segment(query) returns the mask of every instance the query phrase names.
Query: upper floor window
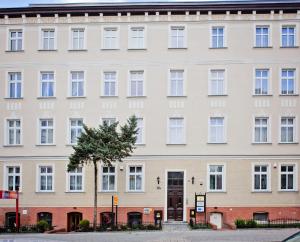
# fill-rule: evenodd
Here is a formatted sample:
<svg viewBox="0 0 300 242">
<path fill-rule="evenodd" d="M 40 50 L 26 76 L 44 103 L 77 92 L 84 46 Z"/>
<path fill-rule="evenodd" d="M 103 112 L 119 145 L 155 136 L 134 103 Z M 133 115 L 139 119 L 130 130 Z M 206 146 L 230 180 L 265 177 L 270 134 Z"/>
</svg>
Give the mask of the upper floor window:
<svg viewBox="0 0 300 242">
<path fill-rule="evenodd" d="M 169 142 L 167 143 L 172 144 L 184 144 L 185 142 L 185 133 L 184 122 L 184 118 L 170 118 L 169 121 L 169 138 L 168 136 Z"/>
<path fill-rule="evenodd" d="M 217 27 L 212 27 L 211 40 L 211 47 L 214 48 L 224 48 L 225 46 L 225 38 L 224 27 L 222 26 L 215 26 Z"/>
<path fill-rule="evenodd" d="M 40 93 L 41 97 L 54 97 L 54 72 L 41 72 L 40 89 Z"/>
<path fill-rule="evenodd" d="M 267 95 L 269 91 L 269 70 L 267 69 L 256 69 L 255 72 L 255 95 Z"/>
<path fill-rule="evenodd" d="M 144 96 L 144 71 L 130 71 L 130 96 Z"/>
<path fill-rule="evenodd" d="M 137 118 L 137 127 L 138 131 L 137 136 L 136 144 L 144 144 L 144 119 L 142 118 Z"/>
<path fill-rule="evenodd" d="M 39 166 L 38 169 L 39 174 L 38 177 L 39 180 L 38 185 L 38 191 L 43 192 L 53 192 L 54 190 L 54 175 L 53 166 L 49 165 L 45 166 Z"/>
<path fill-rule="evenodd" d="M 209 126 L 210 124 L 209 131 L 209 143 L 224 143 L 225 141 L 225 126 L 224 117 L 212 117 L 211 116 Z"/>
<path fill-rule="evenodd" d="M 54 128 L 53 119 L 40 119 L 40 144 L 53 144 L 54 142 Z"/>
<path fill-rule="evenodd" d="M 185 26 L 171 26 L 170 29 L 170 37 L 169 44 L 170 48 L 186 48 L 186 30 Z"/>
<path fill-rule="evenodd" d="M 283 26 L 281 30 L 281 43 L 282 47 L 295 47 L 296 43 L 296 30 L 295 26 Z"/>
<path fill-rule="evenodd" d="M 224 165 L 209 165 L 208 169 L 209 185 L 208 190 L 211 191 L 224 191 L 225 189 L 225 172 Z"/>
<path fill-rule="evenodd" d="M 23 49 L 23 31 L 21 30 L 10 30 L 9 33 L 9 50 L 12 51 L 22 51 Z"/>
<path fill-rule="evenodd" d="M 20 166 L 6 166 L 6 170 L 5 175 L 6 173 L 6 178 L 7 190 L 11 191 L 15 191 L 20 188 L 21 182 L 21 171 Z"/>
<path fill-rule="evenodd" d="M 20 145 L 21 143 L 21 123 L 20 119 L 8 119 L 7 122 L 7 142 L 6 140 L 7 145 Z"/>
<path fill-rule="evenodd" d="M 210 80 L 209 91 L 210 95 L 225 95 L 225 70 L 211 70 L 210 73 Z"/>
<path fill-rule="evenodd" d="M 69 172 L 68 173 L 69 185 L 68 190 L 71 192 L 79 192 L 83 191 L 83 168 L 81 167 L 79 167 Z"/>
<path fill-rule="evenodd" d="M 71 74 L 71 96 L 74 97 L 83 97 L 84 95 L 84 72 L 82 71 L 72 71 Z"/>
<path fill-rule="evenodd" d="M 269 47 L 270 45 L 270 30 L 269 26 L 257 26 L 256 29 L 256 47 Z"/>
<path fill-rule="evenodd" d="M 129 38 L 129 49 L 144 49 L 145 47 L 145 28 L 143 27 L 130 27 Z"/>
<path fill-rule="evenodd" d="M 117 81 L 116 72 L 104 72 L 103 75 L 103 96 L 117 96 Z"/>
<path fill-rule="evenodd" d="M 144 175 L 143 166 L 139 165 L 130 165 L 128 168 L 128 173 L 129 183 L 128 190 L 131 191 L 143 191 L 143 180 Z"/>
<path fill-rule="evenodd" d="M 282 69 L 281 74 L 281 95 L 291 95 L 296 94 L 295 87 L 295 69 Z"/>
<path fill-rule="evenodd" d="M 21 72 L 9 72 L 8 75 L 8 97 L 11 98 L 21 98 L 22 96 L 22 77 Z"/>
<path fill-rule="evenodd" d="M 42 45 L 41 46 L 43 50 L 54 50 L 55 48 L 55 29 L 42 29 L 41 31 L 42 37 L 41 35 L 42 40 L 41 38 Z"/>
<path fill-rule="evenodd" d="M 270 176 L 269 165 L 254 165 L 253 169 L 253 190 L 256 191 L 266 191 L 270 190 L 270 186 L 269 182 Z"/>
<path fill-rule="evenodd" d="M 110 126 L 111 125 L 115 123 L 116 122 L 116 118 L 102 118 L 102 123 L 104 124 L 105 123 Z"/>
<path fill-rule="evenodd" d="M 114 166 L 103 166 L 102 169 L 102 187 L 101 185 L 102 191 L 116 191 L 116 167 Z"/>
<path fill-rule="evenodd" d="M 118 49 L 119 47 L 119 37 L 118 28 L 116 27 L 105 27 L 103 30 L 103 49 Z"/>
<path fill-rule="evenodd" d="M 295 117 L 281 117 L 281 142 L 284 143 L 291 143 L 295 142 Z"/>
<path fill-rule="evenodd" d="M 75 50 L 81 50 L 85 48 L 85 29 L 83 28 L 72 28 L 71 31 L 72 36 L 71 37 L 72 49 Z"/>
<path fill-rule="evenodd" d="M 80 136 L 83 131 L 83 120 L 81 119 L 72 119 L 74 118 L 70 119 L 70 144 L 76 144 L 77 142 L 78 137 L 80 137 Z"/>
<path fill-rule="evenodd" d="M 170 91 L 169 89 L 170 96 L 183 96 L 184 94 L 184 70 L 171 70 L 170 73 Z"/>
<path fill-rule="evenodd" d="M 254 142 L 257 143 L 265 143 L 269 141 L 268 136 L 268 132 L 269 118 L 265 117 L 259 117 L 255 118 L 255 126 L 254 130 L 255 134 L 254 135 Z"/>
<path fill-rule="evenodd" d="M 293 191 L 297 189 L 296 172 L 296 165 L 294 164 L 281 164 L 280 167 L 280 190 L 291 191 Z"/>
</svg>

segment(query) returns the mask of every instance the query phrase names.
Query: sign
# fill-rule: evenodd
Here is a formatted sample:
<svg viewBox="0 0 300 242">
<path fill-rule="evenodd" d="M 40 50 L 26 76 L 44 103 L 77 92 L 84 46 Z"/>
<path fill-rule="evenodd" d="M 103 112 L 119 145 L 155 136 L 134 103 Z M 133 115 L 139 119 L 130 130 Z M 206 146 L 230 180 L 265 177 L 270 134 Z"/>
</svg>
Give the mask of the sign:
<svg viewBox="0 0 300 242">
<path fill-rule="evenodd" d="M 17 192 L 13 191 L 8 191 L 0 190 L 0 199 L 17 199 L 18 197 Z"/>
<path fill-rule="evenodd" d="M 114 206 L 117 206 L 118 204 L 118 196 L 114 196 L 113 199 Z"/>
<path fill-rule="evenodd" d="M 198 213 L 205 213 L 206 203 L 206 194 L 195 194 L 195 211 Z"/>
<path fill-rule="evenodd" d="M 146 215 L 151 214 L 149 213 L 153 210 L 150 208 L 144 208 L 144 214 Z"/>
</svg>

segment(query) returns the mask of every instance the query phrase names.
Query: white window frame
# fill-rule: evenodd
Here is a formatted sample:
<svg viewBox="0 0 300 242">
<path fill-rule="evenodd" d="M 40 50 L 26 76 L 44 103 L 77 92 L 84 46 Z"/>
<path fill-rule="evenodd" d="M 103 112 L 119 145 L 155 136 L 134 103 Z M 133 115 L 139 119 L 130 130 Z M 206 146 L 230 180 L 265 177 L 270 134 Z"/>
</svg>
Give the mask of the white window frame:
<svg viewBox="0 0 300 242">
<path fill-rule="evenodd" d="M 46 164 L 41 163 L 36 165 L 36 192 L 43 193 L 48 193 L 55 192 L 55 164 L 45 163 Z M 52 168 L 52 173 L 44 173 L 47 174 L 51 174 L 52 176 L 52 190 L 41 190 L 41 172 L 40 168 L 43 167 L 48 167 L 51 166 Z"/>
<path fill-rule="evenodd" d="M 298 47 L 298 24 L 296 23 L 288 23 L 286 24 L 281 24 L 280 27 L 280 47 L 283 48 L 293 48 Z M 287 46 L 283 46 L 283 40 L 282 42 L 283 34 L 283 28 L 285 28 L 286 27 L 293 27 L 294 29 L 294 42 L 292 46 L 288 45 Z"/>
<path fill-rule="evenodd" d="M 25 96 L 23 94 L 24 92 L 24 85 L 23 80 L 24 72 L 19 70 L 10 70 L 12 71 L 7 71 L 6 74 L 7 79 L 6 80 L 6 98 L 9 99 L 21 99 Z M 19 97 L 10 97 L 10 75 L 14 73 L 14 74 L 19 73 L 20 73 L 21 76 L 21 80 L 19 81 L 14 81 L 14 83 L 20 83 L 21 85 L 21 96 Z"/>
<path fill-rule="evenodd" d="M 219 192 L 226 192 L 226 164 L 224 163 L 208 163 L 207 166 L 207 191 L 210 192 L 216 193 Z M 222 175 L 222 189 L 210 189 L 210 174 L 211 174 L 210 170 L 210 166 L 222 166 L 222 172 L 220 173 L 221 172 L 211 173 L 214 174 L 220 174 Z"/>
<path fill-rule="evenodd" d="M 222 49 L 227 48 L 227 29 L 226 25 L 220 24 L 221 25 L 216 24 L 218 25 L 210 25 L 210 48 L 213 49 Z M 215 28 L 223 28 L 223 46 L 217 46 L 219 45 L 215 46 L 213 44 L 213 29 Z"/>
<path fill-rule="evenodd" d="M 38 142 L 37 142 L 39 146 L 55 145 L 55 120 L 54 118 L 50 118 L 44 117 L 46 118 L 42 117 L 44 118 L 38 118 L 38 125 L 39 129 L 38 136 Z M 53 124 L 52 128 L 53 130 L 53 142 L 51 143 L 42 143 L 41 140 L 42 129 L 41 122 L 43 120 L 52 120 Z M 46 129 L 49 130 L 49 128 Z"/>
<path fill-rule="evenodd" d="M 118 71 L 114 70 L 104 70 L 103 72 L 102 70 L 102 74 L 101 95 L 103 97 L 117 97 L 118 95 Z M 105 74 L 108 73 L 114 73 L 116 78 L 115 79 L 115 95 L 106 95 L 105 92 L 105 82 L 106 84 L 105 78 Z"/>
<path fill-rule="evenodd" d="M 46 51 L 53 51 L 57 50 L 57 27 L 55 26 L 42 26 L 44 27 L 39 27 L 39 50 Z M 44 35 L 43 37 L 44 31 L 54 31 L 54 45 L 52 49 L 50 48 L 44 48 Z"/>
<path fill-rule="evenodd" d="M 253 126 L 252 139 L 252 143 L 259 144 L 266 144 L 271 143 L 271 117 L 269 116 L 260 115 L 256 116 L 253 116 Z M 267 126 L 266 124 L 267 130 L 267 140 L 266 142 L 260 141 L 255 141 L 255 130 L 256 126 L 255 121 L 257 119 L 267 119 Z M 262 126 L 259 127 L 262 128 Z"/>
<path fill-rule="evenodd" d="M 128 49 L 137 50 L 143 50 L 147 49 L 146 45 L 147 41 L 147 35 L 146 26 L 144 25 L 131 25 L 129 26 L 128 27 Z M 143 41 L 142 46 L 135 46 L 132 39 L 133 39 L 133 34 L 132 30 L 135 29 L 143 29 Z"/>
<path fill-rule="evenodd" d="M 143 117 L 137 117 L 137 120 L 138 120 L 143 120 L 141 121 L 142 123 L 141 127 L 142 129 L 141 138 L 141 142 L 136 142 L 136 145 L 145 145 L 145 118 Z M 140 125 L 139 127 L 138 121 L 137 122 L 137 127 L 139 130 Z M 139 131 L 138 132 L 139 134 Z"/>
<path fill-rule="evenodd" d="M 254 162 L 256 163 L 252 163 L 251 172 L 252 180 L 251 184 L 251 188 L 252 192 L 271 192 L 271 164 L 268 162 Z M 255 176 L 256 172 L 254 171 L 255 167 L 256 166 L 267 166 L 267 171 L 263 173 L 267 175 L 267 188 L 265 189 L 255 189 Z M 262 173 L 260 171 L 260 176 Z M 261 177 L 259 178 L 261 179 Z M 261 180 L 259 181 L 261 182 Z"/>
<path fill-rule="evenodd" d="M 103 116 L 101 119 L 101 123 L 103 126 L 105 119 L 108 120 L 108 124 L 110 125 L 116 122 L 118 122 L 117 118 L 112 116 Z"/>
<path fill-rule="evenodd" d="M 295 162 L 280 162 L 278 165 L 278 191 L 287 192 L 297 192 L 298 190 L 298 164 Z M 293 189 L 282 189 L 281 186 L 281 176 L 283 172 L 281 172 L 281 166 L 294 166 L 293 177 Z M 291 172 L 287 172 L 285 173 L 289 173 Z"/>
<path fill-rule="evenodd" d="M 254 45 L 252 45 L 256 48 L 272 48 L 272 28 L 271 24 L 258 23 L 254 25 Z M 256 40 L 256 29 L 258 28 L 268 28 L 268 45 L 266 46 L 261 46 L 257 45 Z"/>
<path fill-rule="evenodd" d="M 227 143 L 227 136 L 226 138 L 227 134 L 226 124 L 227 122 L 226 123 L 226 118 L 225 116 L 221 116 L 218 115 L 214 116 L 210 116 L 208 119 L 208 143 L 211 144 L 223 144 Z M 223 119 L 223 140 L 219 142 L 220 141 L 212 141 L 211 128 L 212 128 L 211 123 L 211 119 L 214 118 L 218 118 Z M 218 127 L 220 126 L 218 125 L 217 125 Z"/>
<path fill-rule="evenodd" d="M 209 96 L 226 96 L 227 94 L 227 69 L 225 68 L 215 68 L 213 69 L 209 69 L 208 74 L 208 78 Z M 223 93 L 221 94 L 217 94 L 213 93 L 212 86 L 212 73 L 215 72 L 220 72 L 218 71 L 223 71 L 224 76 L 223 81 Z M 220 78 L 217 79 L 220 80 Z"/>
<path fill-rule="evenodd" d="M 68 97 L 71 98 L 82 98 L 86 97 L 86 71 L 84 70 L 70 70 L 69 73 L 68 91 Z M 83 95 L 79 95 L 73 96 L 72 93 L 72 85 L 73 81 L 72 77 L 72 73 L 79 73 L 77 72 L 82 72 L 83 74 Z M 78 79 L 76 79 L 76 81 L 78 84 L 78 81 L 77 80 L 80 80 Z M 77 92 L 78 94 L 78 90 L 77 88 Z"/>
<path fill-rule="evenodd" d="M 256 96 L 266 96 L 271 95 L 271 91 L 272 79 L 271 69 L 269 68 L 254 68 L 253 77 L 254 75 L 253 82 L 253 95 Z M 257 80 L 256 73 L 258 71 L 267 71 L 268 74 L 267 79 L 267 92 L 266 94 L 260 93 L 256 93 L 256 78 Z M 257 78 L 260 80 L 260 84 L 262 84 L 262 81 L 266 79 L 262 77 Z"/>
<path fill-rule="evenodd" d="M 130 70 L 128 73 L 128 97 L 144 97 L 146 96 L 145 91 L 145 71 L 143 70 Z M 132 74 L 135 73 L 142 73 L 142 79 L 139 80 L 135 79 L 134 79 L 136 82 L 142 80 L 142 86 L 143 84 L 142 93 L 143 91 L 142 95 L 133 95 L 131 91 L 132 82 L 133 78 L 132 80 Z M 136 93 L 138 93 L 137 89 L 137 85 L 136 88 Z"/>
<path fill-rule="evenodd" d="M 82 173 L 77 172 L 69 171 L 71 172 L 66 171 L 66 192 L 73 193 L 78 193 L 85 192 L 85 168 L 82 166 L 79 167 L 82 168 L 82 172 L 80 172 Z M 80 190 L 72 190 L 70 189 L 71 181 L 70 183 L 71 176 L 80 176 L 81 173 L 82 180 L 82 189 Z"/>
<path fill-rule="evenodd" d="M 186 118 L 182 116 L 177 116 L 177 115 L 175 116 L 169 116 L 167 122 L 167 145 L 185 145 L 186 143 Z M 179 143 L 171 141 L 171 139 L 170 134 L 171 136 L 170 127 L 171 129 L 170 123 L 171 119 L 182 119 L 183 121 L 183 138 L 182 142 L 177 142 Z"/>
<path fill-rule="evenodd" d="M 186 97 L 186 88 L 187 76 L 186 69 L 174 68 L 168 70 L 168 96 L 171 97 Z M 182 88 L 182 95 L 173 95 L 172 92 L 172 86 L 171 81 L 172 83 L 171 76 L 171 72 L 182 72 L 183 81 Z"/>
<path fill-rule="evenodd" d="M 69 29 L 69 50 L 74 51 L 79 51 L 86 50 L 86 46 L 87 32 L 87 28 L 86 26 L 82 26 L 78 25 L 80 26 L 70 26 Z M 73 35 L 73 31 L 76 30 L 83 30 L 83 47 L 81 48 L 74 48 Z"/>
<path fill-rule="evenodd" d="M 296 115 L 292 116 L 293 115 L 281 115 L 279 118 L 279 143 L 284 144 L 290 144 L 297 143 L 298 141 L 298 134 L 297 136 L 298 124 L 297 126 L 298 119 Z M 286 142 L 281 140 L 281 129 L 282 125 L 281 124 L 281 119 L 283 118 L 293 118 L 293 141 L 291 142 Z"/>
<path fill-rule="evenodd" d="M 99 171 L 99 177 L 100 177 L 99 181 L 99 185 L 98 192 L 109 193 L 113 193 L 118 191 L 118 166 L 115 162 L 115 164 L 111 164 L 113 165 L 111 166 L 115 168 L 115 172 L 113 173 L 109 172 L 107 173 L 103 173 L 103 168 L 106 167 L 104 164 L 101 164 Z M 112 190 L 104 190 L 103 187 L 103 175 L 106 174 L 109 176 L 112 176 L 114 173 L 115 179 L 114 189 Z"/>
<path fill-rule="evenodd" d="M 291 96 L 298 95 L 299 91 L 298 93 L 298 78 L 297 80 L 298 74 L 298 70 L 297 68 L 289 67 L 285 68 L 281 68 L 279 72 L 279 86 L 280 90 L 279 91 L 279 95 L 284 96 Z M 283 94 L 282 91 L 282 72 L 285 71 L 294 71 L 294 91 L 292 94 L 286 93 L 288 94 Z"/>
<path fill-rule="evenodd" d="M 39 85 L 38 87 L 39 91 L 38 96 L 40 98 L 46 99 L 47 98 L 55 98 L 56 96 L 56 72 L 54 71 L 39 71 L 38 74 Z M 43 84 L 42 78 L 42 74 L 53 74 L 53 80 L 49 81 L 49 80 L 46 82 L 51 83 L 49 82 L 53 83 L 53 96 L 43 96 L 42 93 L 43 89 L 42 91 L 42 82 Z"/>
<path fill-rule="evenodd" d="M 178 24 L 171 24 L 173 25 L 169 25 L 168 41 L 169 43 L 168 48 L 171 49 L 186 49 L 187 47 L 187 25 Z M 184 29 L 183 30 L 183 42 L 182 46 L 178 46 L 178 34 L 177 37 L 177 42 L 176 46 L 173 46 L 172 37 L 172 28 Z"/>
<path fill-rule="evenodd" d="M 144 163 L 127 163 L 126 166 L 126 192 L 131 193 L 138 193 L 145 192 L 145 178 L 146 180 L 145 173 L 145 169 L 146 167 Z M 130 174 L 129 171 L 131 170 L 128 168 L 132 166 L 136 166 L 134 167 L 141 166 L 142 168 L 142 185 L 141 190 L 130 190 L 130 185 L 129 178 Z"/>
<path fill-rule="evenodd" d="M 68 144 L 71 145 L 75 145 L 78 143 L 76 142 L 72 143 L 72 136 L 71 131 L 72 133 L 72 127 L 71 123 L 72 121 L 76 121 L 81 120 L 82 122 L 83 123 L 84 123 L 84 119 L 79 117 L 77 118 L 73 117 L 69 117 L 71 118 L 68 118 Z M 78 125 L 74 126 L 76 127 L 76 137 L 78 134 L 78 130 L 80 126 L 76 126 Z M 81 132 L 81 134 L 84 130 L 83 126 L 82 125 Z"/>
<path fill-rule="evenodd" d="M 23 52 L 24 50 L 24 45 L 25 47 L 24 41 L 25 43 L 25 31 L 24 27 L 19 27 L 17 26 L 13 27 L 14 26 L 7 28 L 7 44 L 6 48 L 8 52 Z M 11 32 L 22 32 L 22 44 L 21 49 L 13 50 L 12 51 L 11 40 Z"/>
<path fill-rule="evenodd" d="M 105 25 L 107 26 L 102 26 L 102 34 L 101 49 L 104 50 L 116 50 L 120 49 L 120 26 L 114 25 Z M 111 43 L 110 46 L 105 46 L 105 31 L 108 29 L 116 29 L 116 44 L 115 46 L 111 46 Z"/>
<path fill-rule="evenodd" d="M 23 144 L 23 131 L 22 127 L 23 123 L 23 119 L 22 118 L 18 118 L 14 117 L 13 118 L 7 117 L 4 122 L 4 142 L 5 146 L 22 146 Z M 9 127 L 8 122 L 11 121 L 16 121 L 19 120 L 20 122 L 20 128 L 19 126 L 20 134 L 20 144 L 16 144 L 15 140 L 14 140 L 14 144 L 9 144 Z M 16 138 L 16 133 L 17 128 L 15 128 L 14 131 L 14 139 Z"/>
<path fill-rule="evenodd" d="M 18 163 L 4 163 L 3 168 L 3 188 L 6 190 L 8 190 L 8 168 L 11 167 L 19 167 L 20 169 L 19 177 L 20 176 L 19 192 L 22 192 L 22 164 Z M 15 191 L 14 189 L 13 191 Z"/>
</svg>

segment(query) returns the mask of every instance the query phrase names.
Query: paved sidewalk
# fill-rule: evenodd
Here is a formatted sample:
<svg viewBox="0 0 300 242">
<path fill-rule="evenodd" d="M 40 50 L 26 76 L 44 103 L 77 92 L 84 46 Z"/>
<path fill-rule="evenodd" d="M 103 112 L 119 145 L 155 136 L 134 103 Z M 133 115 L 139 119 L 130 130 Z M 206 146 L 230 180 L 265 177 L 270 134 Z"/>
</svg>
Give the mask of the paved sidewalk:
<svg viewBox="0 0 300 242">
<path fill-rule="evenodd" d="M 299 231 L 300 229 L 249 229 L 247 230 L 239 230 L 231 231 L 233 230 L 220 231 L 204 230 L 190 231 L 166 232 L 162 231 L 142 232 L 113 232 L 91 233 L 79 233 L 57 234 L 33 234 L 7 235 L 0 235 L 0 242 L 70 242 L 68 241 L 77 242 L 193 242 L 204 241 L 208 242 L 212 241 L 225 242 L 278 242 Z"/>
</svg>

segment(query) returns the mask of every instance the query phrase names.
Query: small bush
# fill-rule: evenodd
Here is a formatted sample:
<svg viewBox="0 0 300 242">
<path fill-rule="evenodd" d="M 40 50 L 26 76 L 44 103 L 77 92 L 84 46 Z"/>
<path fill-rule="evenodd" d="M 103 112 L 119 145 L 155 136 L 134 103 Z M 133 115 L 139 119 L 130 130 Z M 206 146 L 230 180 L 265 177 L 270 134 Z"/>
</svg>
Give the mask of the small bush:
<svg viewBox="0 0 300 242">
<path fill-rule="evenodd" d="M 121 225 L 120 228 L 123 232 L 124 231 L 128 230 L 128 226 L 125 224 L 123 225 Z"/>
<path fill-rule="evenodd" d="M 41 220 L 37 223 L 36 228 L 37 226 L 37 231 L 41 233 L 43 233 L 47 230 L 49 229 L 49 225 L 47 221 L 43 220 Z"/>
<path fill-rule="evenodd" d="M 79 223 L 79 230 L 85 232 L 89 231 L 90 224 L 89 220 L 81 220 Z"/>
<path fill-rule="evenodd" d="M 147 230 L 155 230 L 158 228 L 156 226 L 152 224 L 148 224 L 146 227 Z"/>
<path fill-rule="evenodd" d="M 245 228 L 246 226 L 246 221 L 242 219 L 237 219 L 236 221 L 235 219 L 235 224 L 237 228 Z"/>
<path fill-rule="evenodd" d="M 246 227 L 249 228 L 256 228 L 257 226 L 257 222 L 254 220 L 250 220 L 246 221 Z"/>
</svg>

